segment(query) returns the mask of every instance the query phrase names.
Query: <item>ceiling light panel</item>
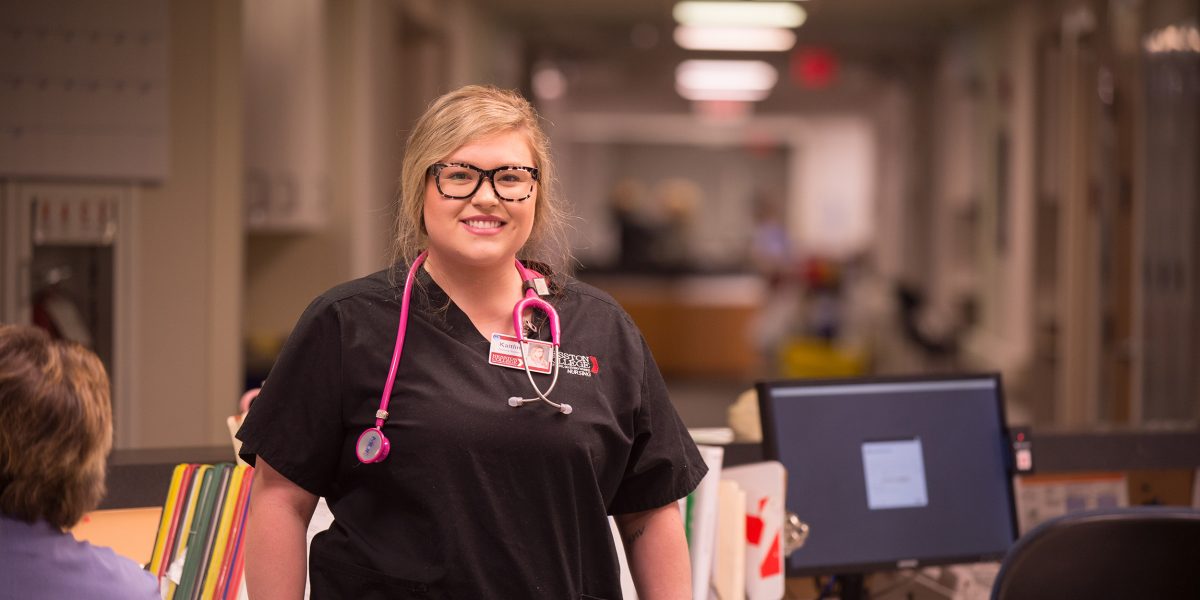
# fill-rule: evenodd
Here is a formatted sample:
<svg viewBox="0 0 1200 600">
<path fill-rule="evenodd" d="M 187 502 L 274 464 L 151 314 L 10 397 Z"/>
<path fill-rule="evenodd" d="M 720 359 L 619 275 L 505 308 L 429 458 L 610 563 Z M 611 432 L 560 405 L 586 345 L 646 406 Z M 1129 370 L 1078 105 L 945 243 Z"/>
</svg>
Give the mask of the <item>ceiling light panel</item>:
<svg viewBox="0 0 1200 600">
<path fill-rule="evenodd" d="M 750 26 L 792 28 L 800 27 L 806 19 L 806 13 L 803 8 L 792 2 L 750 1 L 708 1 L 690 0 L 677 3 L 673 10 L 673 15 L 678 24 L 685 25 Z"/>
<path fill-rule="evenodd" d="M 732 27 L 679 25 L 674 32 L 674 40 L 680 47 L 690 50 L 743 51 L 788 51 L 796 44 L 796 34 L 789 29 L 770 27 Z"/>
<path fill-rule="evenodd" d="M 676 70 L 676 90 L 682 96 L 691 100 L 736 100 L 755 101 L 764 99 L 775 85 L 778 79 L 778 73 L 774 67 L 763 61 L 735 60 L 688 60 L 681 63 Z"/>
<path fill-rule="evenodd" d="M 676 91 L 682 97 L 691 101 L 721 101 L 754 102 L 763 100 L 769 95 L 769 91 L 747 90 L 699 90 L 683 88 L 676 84 Z"/>
</svg>

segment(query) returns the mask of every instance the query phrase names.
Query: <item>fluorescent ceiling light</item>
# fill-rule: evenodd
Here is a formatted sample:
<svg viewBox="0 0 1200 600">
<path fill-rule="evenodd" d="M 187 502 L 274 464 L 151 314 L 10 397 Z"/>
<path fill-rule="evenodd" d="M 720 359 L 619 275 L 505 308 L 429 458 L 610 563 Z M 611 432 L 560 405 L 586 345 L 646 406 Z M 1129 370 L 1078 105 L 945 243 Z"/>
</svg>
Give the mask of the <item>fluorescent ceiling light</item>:
<svg viewBox="0 0 1200 600">
<path fill-rule="evenodd" d="M 679 25 L 674 32 L 674 40 L 680 47 L 690 50 L 766 51 L 788 51 L 796 44 L 796 34 L 789 29 L 769 27 L 735 27 Z"/>
<path fill-rule="evenodd" d="M 769 91 L 749 90 L 698 90 L 682 88 L 677 82 L 676 91 L 682 97 L 691 101 L 724 101 L 755 102 L 763 100 L 769 95 Z"/>
<path fill-rule="evenodd" d="M 684 25 L 753 26 L 795 28 L 803 24 L 806 18 L 805 10 L 793 2 L 763 1 L 689 1 L 678 2 L 673 8 L 673 16 L 678 23 Z"/>
<path fill-rule="evenodd" d="M 755 101 L 764 99 L 777 82 L 778 76 L 776 69 L 764 61 L 728 60 L 688 60 L 681 63 L 676 70 L 676 90 L 682 96 L 690 100 L 732 100 Z"/>
</svg>

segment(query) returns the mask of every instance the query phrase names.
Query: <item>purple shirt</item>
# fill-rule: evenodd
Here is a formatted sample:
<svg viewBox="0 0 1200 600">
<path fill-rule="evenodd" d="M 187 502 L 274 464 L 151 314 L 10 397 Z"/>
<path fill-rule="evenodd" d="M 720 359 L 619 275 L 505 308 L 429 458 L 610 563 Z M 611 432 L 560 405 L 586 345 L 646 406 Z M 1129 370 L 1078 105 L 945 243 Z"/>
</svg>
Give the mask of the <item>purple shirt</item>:
<svg viewBox="0 0 1200 600">
<path fill-rule="evenodd" d="M 70 533 L 65 533 L 43 521 L 31 524 L 0 514 L 0 600 L 24 600 L 86 598 L 93 600 L 160 600 L 160 595 L 156 578 L 129 559 L 116 554 L 112 549 L 78 541 Z"/>
</svg>

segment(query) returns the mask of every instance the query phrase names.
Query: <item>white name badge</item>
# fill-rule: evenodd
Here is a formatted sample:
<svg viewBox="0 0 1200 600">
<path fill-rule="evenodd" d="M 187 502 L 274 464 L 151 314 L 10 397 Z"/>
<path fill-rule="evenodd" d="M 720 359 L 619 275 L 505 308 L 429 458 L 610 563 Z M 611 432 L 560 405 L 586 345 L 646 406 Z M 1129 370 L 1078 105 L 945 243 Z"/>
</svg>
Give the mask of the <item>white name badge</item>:
<svg viewBox="0 0 1200 600">
<path fill-rule="evenodd" d="M 514 336 L 494 332 L 491 337 L 491 346 L 489 354 L 489 364 L 524 370 L 525 367 L 520 346 L 521 342 Z M 525 356 L 529 359 L 529 371 L 545 374 L 551 373 L 554 348 L 551 343 L 533 340 L 525 340 L 526 348 Z"/>
</svg>

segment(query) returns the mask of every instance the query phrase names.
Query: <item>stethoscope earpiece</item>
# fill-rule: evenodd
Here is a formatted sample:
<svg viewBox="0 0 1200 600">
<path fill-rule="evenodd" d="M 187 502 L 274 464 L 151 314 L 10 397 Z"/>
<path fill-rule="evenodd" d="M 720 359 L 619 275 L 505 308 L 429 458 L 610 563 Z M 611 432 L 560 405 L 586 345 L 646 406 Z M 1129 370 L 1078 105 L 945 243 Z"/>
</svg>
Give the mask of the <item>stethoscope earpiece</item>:
<svg viewBox="0 0 1200 600">
<path fill-rule="evenodd" d="M 567 415 L 573 413 L 573 407 L 566 403 L 554 403 L 543 397 L 527 398 L 522 398 L 514 396 L 508 399 L 508 404 L 512 407 L 517 408 L 522 406 L 527 403 L 542 401 L 546 402 L 557 408 L 561 414 Z"/>
</svg>

